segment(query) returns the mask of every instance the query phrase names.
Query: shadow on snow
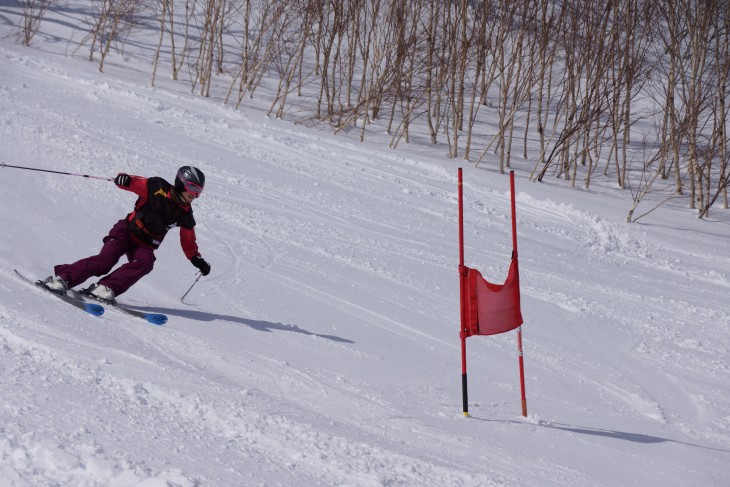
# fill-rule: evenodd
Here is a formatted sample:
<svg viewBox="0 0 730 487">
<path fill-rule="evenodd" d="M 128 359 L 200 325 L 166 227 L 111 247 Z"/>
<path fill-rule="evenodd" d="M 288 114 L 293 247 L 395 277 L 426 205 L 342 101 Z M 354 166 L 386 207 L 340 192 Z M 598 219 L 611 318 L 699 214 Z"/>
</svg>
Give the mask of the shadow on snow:
<svg viewBox="0 0 730 487">
<path fill-rule="evenodd" d="M 186 310 L 171 308 L 147 307 L 127 305 L 144 312 L 162 313 L 172 316 L 177 316 L 198 321 L 224 321 L 246 325 L 259 331 L 271 332 L 275 330 L 299 333 L 309 336 L 314 336 L 342 343 L 354 343 L 353 341 L 341 337 L 314 333 L 294 325 L 285 324 L 245 318 L 229 315 L 225 315 L 195 310 Z"/>
<path fill-rule="evenodd" d="M 690 446 L 715 451 L 730 453 L 730 450 L 706 446 L 693 443 L 637 433 L 576 426 L 557 423 L 552 423 L 541 421 L 537 424 L 513 420 L 497 420 L 485 419 L 472 416 L 470 417 L 481 421 L 519 424 L 524 425 L 530 425 L 564 431 L 572 433 L 611 438 L 645 444 L 672 443 Z"/>
</svg>

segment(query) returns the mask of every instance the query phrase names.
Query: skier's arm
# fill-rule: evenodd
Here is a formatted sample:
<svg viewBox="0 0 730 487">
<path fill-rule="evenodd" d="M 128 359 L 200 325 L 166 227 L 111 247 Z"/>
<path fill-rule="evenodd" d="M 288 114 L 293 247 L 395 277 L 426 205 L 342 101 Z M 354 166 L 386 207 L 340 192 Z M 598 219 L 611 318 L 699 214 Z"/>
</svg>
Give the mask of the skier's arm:
<svg viewBox="0 0 730 487">
<path fill-rule="evenodd" d="M 134 175 L 129 175 L 125 173 L 119 173 L 114 180 L 115 184 L 121 189 L 133 192 L 141 197 L 147 197 L 147 186 L 146 188 L 147 178 Z"/>
<path fill-rule="evenodd" d="M 199 254 L 198 247 L 196 241 L 196 234 L 194 228 L 189 229 L 184 227 L 180 227 L 180 240 L 183 251 L 186 256 L 190 260 Z"/>
<path fill-rule="evenodd" d="M 199 269 L 202 275 L 206 276 L 210 273 L 211 267 L 202 257 L 198 251 L 198 250 L 194 228 L 188 229 L 181 226 L 180 231 L 181 244 L 184 252 L 194 266 Z"/>
</svg>

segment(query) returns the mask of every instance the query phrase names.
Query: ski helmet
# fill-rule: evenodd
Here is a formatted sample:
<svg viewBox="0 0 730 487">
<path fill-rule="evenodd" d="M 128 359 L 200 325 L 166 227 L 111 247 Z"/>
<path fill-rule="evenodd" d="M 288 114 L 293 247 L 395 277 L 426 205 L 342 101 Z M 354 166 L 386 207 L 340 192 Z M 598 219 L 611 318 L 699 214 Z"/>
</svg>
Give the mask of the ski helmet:
<svg viewBox="0 0 730 487">
<path fill-rule="evenodd" d="M 197 197 L 202 193 L 205 182 L 205 177 L 202 171 L 192 166 L 184 166 L 179 168 L 175 180 L 175 190 L 180 193 L 187 191 Z"/>
</svg>

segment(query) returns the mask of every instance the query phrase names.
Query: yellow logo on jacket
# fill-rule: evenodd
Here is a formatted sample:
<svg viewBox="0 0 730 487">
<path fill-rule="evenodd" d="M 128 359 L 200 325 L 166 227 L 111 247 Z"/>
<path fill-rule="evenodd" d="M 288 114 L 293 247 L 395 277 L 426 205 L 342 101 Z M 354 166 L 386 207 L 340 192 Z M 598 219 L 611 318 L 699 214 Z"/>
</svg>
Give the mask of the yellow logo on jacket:
<svg viewBox="0 0 730 487">
<path fill-rule="evenodd" d="M 162 189 L 160 189 L 154 193 L 155 196 L 159 195 L 163 197 L 165 197 L 167 196 L 166 192 Z"/>
</svg>

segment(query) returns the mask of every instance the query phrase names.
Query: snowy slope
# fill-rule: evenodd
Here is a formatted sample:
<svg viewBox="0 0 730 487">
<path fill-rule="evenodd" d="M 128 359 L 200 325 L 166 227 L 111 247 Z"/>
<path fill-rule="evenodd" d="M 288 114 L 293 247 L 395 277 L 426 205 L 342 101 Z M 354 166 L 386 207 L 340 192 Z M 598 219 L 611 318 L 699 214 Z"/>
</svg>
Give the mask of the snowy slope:
<svg viewBox="0 0 730 487">
<path fill-rule="evenodd" d="M 470 418 L 462 417 L 458 317 L 456 167 L 441 151 L 403 145 L 395 152 L 373 141 L 366 143 L 265 118 L 254 104 L 238 111 L 186 93 L 185 87 L 168 82 L 151 89 L 145 66 L 108 65 L 114 75 L 98 73 L 95 65 L 39 48 L 22 48 L 6 37 L 0 41 L 0 163 L 111 177 L 120 171 L 172 179 L 177 166 L 193 163 L 208 175 L 207 191 L 195 204 L 199 245 L 214 271 L 195 286 L 184 304 L 178 299 L 195 280 L 195 270 L 181 253 L 174 230 L 158 253 L 156 269 L 120 299 L 136 308 L 168 313 L 170 323 L 158 328 L 110 310 L 98 319 L 50 298 L 14 277 L 13 267 L 35 277 L 46 277 L 54 265 L 95 253 L 110 226 L 130 210 L 135 197 L 108 182 L 0 167 L 0 225 L 0 484 L 4 486 L 305 486 L 678 485 L 727 486 L 730 455 L 730 311 L 730 218 L 718 210 L 707 223 L 680 207 L 664 207 L 634 226 L 622 223 L 628 209 L 626 197 L 598 187 L 590 193 L 547 184 L 531 184 L 517 171 L 517 204 L 529 417 L 520 416 L 515 334 L 468 339 Z M 485 162 L 477 169 L 465 164 L 466 261 L 493 281 L 504 278 L 510 255 L 508 180 Z"/>
</svg>

